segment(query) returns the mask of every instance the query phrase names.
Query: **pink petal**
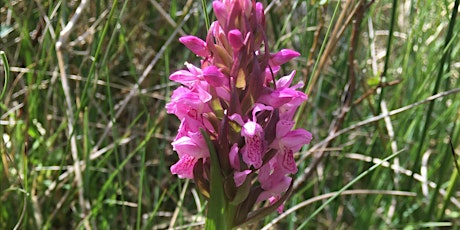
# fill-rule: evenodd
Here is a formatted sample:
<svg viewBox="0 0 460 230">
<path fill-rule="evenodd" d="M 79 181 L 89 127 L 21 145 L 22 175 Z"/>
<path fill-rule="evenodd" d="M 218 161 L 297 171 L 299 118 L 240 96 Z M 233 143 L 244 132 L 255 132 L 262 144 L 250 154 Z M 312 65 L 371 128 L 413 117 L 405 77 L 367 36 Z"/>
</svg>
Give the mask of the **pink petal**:
<svg viewBox="0 0 460 230">
<path fill-rule="evenodd" d="M 265 94 L 260 97 L 258 101 L 269 105 L 275 108 L 278 108 L 289 103 L 291 103 L 290 107 L 291 106 L 295 105 L 299 105 L 307 99 L 307 97 L 304 93 L 291 88 L 277 88 L 277 89 L 268 94 Z"/>
<path fill-rule="evenodd" d="M 270 204 L 271 205 L 272 205 L 278 201 L 280 197 L 281 196 L 273 196 L 268 199 Z M 284 203 L 280 205 L 277 209 L 277 210 L 280 215 L 283 211 L 284 207 Z"/>
<path fill-rule="evenodd" d="M 269 179 L 271 179 L 268 184 L 261 184 L 262 187 L 265 191 L 260 194 L 257 200 L 258 202 L 269 199 L 270 197 L 280 195 L 288 189 L 291 183 L 292 179 L 291 177 L 283 175 L 274 175 Z"/>
<path fill-rule="evenodd" d="M 205 103 L 211 100 L 212 99 L 212 95 L 207 91 L 207 82 L 205 86 L 203 86 L 197 87 L 198 94 L 201 101 Z"/>
<path fill-rule="evenodd" d="M 189 133 L 188 136 L 184 136 L 180 138 L 173 142 L 172 141 L 173 149 L 173 150 L 178 151 L 177 152 L 180 157 L 184 155 L 190 155 L 197 158 L 201 158 L 208 157 L 209 155 L 209 151 L 205 141 L 203 137 L 200 133 L 196 132 L 198 133 Z"/>
<path fill-rule="evenodd" d="M 287 146 L 293 149 L 293 151 L 298 151 L 301 147 L 302 145 L 310 143 L 312 139 L 312 134 L 309 132 L 303 129 L 297 129 L 292 131 L 291 131 L 281 139 L 281 143 L 282 142 L 284 146 Z"/>
<path fill-rule="evenodd" d="M 197 158 L 192 157 L 194 156 L 187 155 L 183 155 L 176 164 L 172 165 L 170 169 L 171 173 L 173 174 L 177 174 L 180 178 L 184 178 L 193 179 L 193 168 L 196 162 L 197 162 Z"/>
<path fill-rule="evenodd" d="M 294 121 L 286 120 L 281 120 L 277 122 L 276 127 L 276 137 L 279 138 L 283 137 L 290 132 L 295 123 Z"/>
<path fill-rule="evenodd" d="M 272 111 L 275 109 L 271 106 L 269 106 L 259 103 L 255 103 L 254 106 L 252 113 L 254 122 L 256 119 L 256 114 L 261 111 Z"/>
<path fill-rule="evenodd" d="M 268 66 L 265 70 L 265 81 L 271 83 L 272 83 L 275 78 L 277 74 L 281 68 L 280 66 L 270 66 L 270 69 Z"/>
<path fill-rule="evenodd" d="M 255 122 L 250 121 L 245 123 L 240 134 L 245 137 L 245 142 L 246 144 L 243 151 L 243 161 L 249 165 L 253 165 L 256 168 L 260 168 L 262 165 L 262 156 L 264 148 L 263 137 L 263 130 L 261 126 Z"/>
<path fill-rule="evenodd" d="M 288 88 L 284 88 L 280 89 L 277 89 L 272 92 L 268 94 L 265 94 L 260 97 L 258 101 L 262 103 L 267 104 L 275 108 L 278 108 L 283 105 L 289 102 L 294 95 L 289 95 L 288 92 L 284 92 L 286 91 L 292 91 Z"/>
<path fill-rule="evenodd" d="M 243 126 L 245 124 L 240 114 L 235 114 L 237 113 L 233 114 L 230 116 L 229 117 L 230 120 L 234 121 L 240 125 Z"/>
<path fill-rule="evenodd" d="M 289 87 L 292 82 L 293 79 L 295 74 L 296 74 L 296 72 L 294 69 L 289 75 L 282 77 L 278 80 L 276 82 L 276 87 L 279 88 L 284 88 Z"/>
<path fill-rule="evenodd" d="M 273 167 L 272 168 L 272 163 L 274 158 L 272 158 L 272 160 L 269 161 L 269 163 L 263 165 L 259 170 L 258 174 L 258 178 L 261 184 L 265 184 L 269 179 L 270 175 L 271 172 Z"/>
<path fill-rule="evenodd" d="M 214 13 L 217 19 L 221 25 L 221 26 L 225 27 L 227 22 L 227 11 L 226 7 L 223 2 L 217 1 L 213 1 L 213 5 Z"/>
<path fill-rule="evenodd" d="M 179 70 L 170 75 L 169 79 L 183 84 L 189 86 L 194 82 L 198 80 L 199 80 L 198 76 L 186 70 Z"/>
<path fill-rule="evenodd" d="M 287 49 L 283 49 L 278 52 L 272 55 L 270 59 L 269 64 L 273 66 L 279 66 L 283 64 L 296 57 L 300 56 L 300 53 L 297 52 L 293 50 Z"/>
<path fill-rule="evenodd" d="M 296 163 L 294 159 L 293 152 L 291 149 L 285 147 L 283 150 L 282 165 L 289 173 L 293 173 L 293 174 L 297 172 L 297 168 Z"/>
<path fill-rule="evenodd" d="M 224 74 L 222 74 L 216 66 L 208 66 L 203 69 L 203 76 L 204 78 L 211 86 L 216 87 L 220 87 L 220 86 L 224 85 L 225 81 L 227 80 Z"/>
<path fill-rule="evenodd" d="M 240 170 L 240 159 L 238 153 L 238 146 L 239 145 L 235 144 L 231 147 L 229 154 L 229 160 L 231 165 L 233 169 L 238 170 Z"/>
<path fill-rule="evenodd" d="M 185 61 L 185 65 L 187 68 L 191 73 L 197 75 L 195 76 L 200 76 L 202 75 L 202 71 L 201 68 L 197 67 L 194 65 L 190 63 L 186 62 Z"/>
<path fill-rule="evenodd" d="M 209 52 L 207 49 L 206 44 L 203 40 L 199 38 L 194 36 L 188 35 L 189 36 L 185 36 L 178 39 L 182 43 L 189 49 L 198 56 L 205 57 L 209 56 Z"/>
<path fill-rule="evenodd" d="M 208 109 L 204 101 L 201 99 L 199 94 L 188 89 L 184 87 L 180 87 L 174 91 L 172 95 L 171 100 L 166 106 L 167 112 L 169 113 L 173 113 L 180 119 L 186 118 L 190 118 L 196 120 L 200 120 L 201 114 L 208 111 Z"/>
<path fill-rule="evenodd" d="M 264 26 L 265 24 L 265 18 L 263 4 L 259 2 L 257 2 L 256 5 L 256 15 L 257 23 L 260 25 Z"/>
<path fill-rule="evenodd" d="M 250 170 L 245 170 L 241 172 L 234 172 L 234 177 L 235 185 L 238 187 L 242 185 L 245 181 L 248 174 L 249 175 L 252 171 Z"/>
<path fill-rule="evenodd" d="M 240 49 L 244 44 L 244 40 L 243 36 L 239 30 L 238 29 L 234 29 L 234 30 L 229 31 L 228 36 L 228 40 L 230 44 L 234 50 L 234 51 L 238 52 Z"/>
<path fill-rule="evenodd" d="M 242 132 L 242 136 L 247 137 L 251 137 L 255 135 L 260 135 L 263 131 L 262 127 L 257 123 L 252 121 L 249 121 L 244 124 L 244 125 L 241 132 Z"/>
<path fill-rule="evenodd" d="M 246 17 L 249 17 L 252 10 L 252 4 L 251 0 L 241 0 L 240 3 L 242 7 L 242 9 L 244 12 Z"/>
</svg>

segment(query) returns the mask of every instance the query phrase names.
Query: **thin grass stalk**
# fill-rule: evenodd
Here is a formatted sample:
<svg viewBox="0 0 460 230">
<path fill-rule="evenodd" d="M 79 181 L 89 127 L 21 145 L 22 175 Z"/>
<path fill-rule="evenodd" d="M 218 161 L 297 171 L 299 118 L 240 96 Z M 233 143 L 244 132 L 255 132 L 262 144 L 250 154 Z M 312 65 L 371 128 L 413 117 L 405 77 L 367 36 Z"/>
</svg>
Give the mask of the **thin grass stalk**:
<svg viewBox="0 0 460 230">
<path fill-rule="evenodd" d="M 320 195 L 301 202 L 289 209 L 284 212 L 277 217 L 272 220 L 260 230 L 268 230 L 273 228 L 273 226 L 287 216 L 292 214 L 296 211 L 315 202 L 322 201 L 320 200 L 325 200 L 334 196 L 339 192 L 332 192 Z M 403 191 L 387 190 L 346 190 L 341 193 L 340 196 L 351 195 L 381 195 L 402 196 L 415 197 L 417 193 Z"/>
<path fill-rule="evenodd" d="M 168 230 L 173 230 L 178 217 L 182 210 L 183 204 L 185 197 L 189 184 L 190 180 L 186 180 L 182 188 L 181 189 L 181 193 L 180 193 L 178 201 L 177 200 L 177 205 L 173 213 L 169 222 L 169 226 Z"/>
<path fill-rule="evenodd" d="M 143 230 L 150 229 L 155 229 L 153 228 L 152 228 L 155 218 L 156 216 L 157 218 L 157 213 L 159 210 L 159 209 L 163 203 L 162 203 L 166 195 L 167 191 L 168 190 L 164 189 L 161 195 L 158 199 L 156 204 L 154 207 L 153 211 L 150 213 L 149 214 L 149 218 L 146 222 L 146 223 L 143 228 Z M 171 189 L 173 189 L 172 187 Z"/>
<path fill-rule="evenodd" d="M 394 26 L 396 22 L 396 15 L 398 2 L 397 0 L 393 0 L 392 5 L 392 9 L 390 25 L 388 38 L 387 43 L 385 58 L 383 70 L 382 74 L 380 76 L 380 82 L 385 82 L 384 78 L 386 77 L 388 69 L 389 69 L 389 61 L 391 57 L 391 50 L 393 38 Z M 381 110 L 380 106 L 384 97 L 384 89 L 383 87 L 378 91 L 380 91 L 378 95 L 378 103 L 376 103 L 376 109 L 377 113 L 375 114 L 380 114 Z"/>
<path fill-rule="evenodd" d="M 64 61 L 63 51 L 71 32 L 75 29 L 75 26 L 81 14 L 88 4 L 88 1 L 82 0 L 76 10 L 75 13 L 60 33 L 58 41 L 55 43 L 56 55 L 57 56 L 62 88 L 65 98 L 67 122 L 68 136 L 70 144 L 71 155 L 74 162 L 73 163 L 75 176 L 75 180 L 77 185 L 78 199 L 81 214 L 80 215 L 86 229 L 90 228 L 89 223 L 86 218 L 87 214 L 85 197 L 84 196 L 84 192 L 81 169 L 77 143 L 75 129 L 77 125 L 76 117 L 74 109 L 74 101 L 71 95 L 66 70 L 66 64 Z"/>
<path fill-rule="evenodd" d="M 144 147 L 141 151 L 140 171 L 140 173 L 138 185 L 138 199 L 137 206 L 136 225 L 136 229 L 138 230 L 141 228 L 142 218 L 142 207 L 143 187 L 145 178 L 146 170 L 145 162 L 146 160 L 146 150 Z M 125 216 L 127 220 L 128 215 L 125 215 Z"/>
<path fill-rule="evenodd" d="M 313 77 L 314 75 L 315 77 L 316 73 L 320 59 L 318 58 L 315 63 L 313 67 L 313 69 L 305 89 L 304 93 L 308 95 L 309 95 L 312 89 L 312 88 L 315 84 L 317 79 Z M 340 0 L 339 0 L 336 5 L 330 22 L 327 29 L 326 33 L 325 38 L 329 38 L 329 35 L 333 26 L 332 26 L 337 13 L 340 5 Z M 302 103 L 299 108 L 296 114 L 294 119 L 296 126 L 301 123 L 299 121 L 301 115 L 303 114 L 305 109 L 306 103 Z M 326 47 L 327 43 L 328 42 L 324 41 L 321 46 L 318 56 L 319 57 L 323 56 L 323 53 Z"/>
<path fill-rule="evenodd" d="M 128 95 L 124 98 L 115 116 L 116 120 L 122 113 L 128 104 L 131 99 L 137 94 L 141 83 L 143 83 L 153 68 L 157 63 L 164 53 L 169 45 L 170 45 L 177 34 L 180 28 L 187 22 L 191 15 L 192 11 L 189 11 L 184 17 L 182 21 L 174 31 L 165 42 L 161 48 L 150 63 L 144 70 L 141 76 L 136 83 L 130 90 Z M 114 123 L 113 121 L 110 121 L 103 133 L 100 137 L 100 139 L 93 148 L 93 152 L 96 152 L 99 147 L 104 139 L 108 134 Z"/>
<path fill-rule="evenodd" d="M 104 39 L 106 36 L 113 17 L 114 17 L 114 13 L 117 8 L 118 2 L 118 0 L 114 0 L 111 6 L 111 10 L 110 10 L 106 24 L 105 24 L 98 41 L 90 69 L 87 78 L 88 76 L 87 82 L 86 82 L 82 91 L 82 95 L 80 105 L 78 109 L 77 110 L 76 114 L 80 113 L 83 108 L 86 107 L 87 102 L 88 98 L 88 95 L 92 95 L 92 93 L 88 92 L 91 84 L 92 82 L 96 82 L 93 79 L 95 75 L 96 69 L 96 67 L 99 62 L 100 57 L 102 48 L 105 43 L 104 44 Z"/>
<path fill-rule="evenodd" d="M 300 229 L 304 228 L 309 221 L 310 221 L 325 208 L 334 200 L 342 194 L 342 193 L 371 172 L 378 168 L 379 166 L 393 158 L 401 153 L 401 152 L 405 150 L 403 149 L 389 156 L 384 159 L 379 163 L 374 165 L 362 173 L 360 174 L 355 178 L 344 186 L 335 194 L 324 203 L 311 214 L 298 228 L 299 229 Z"/>
<path fill-rule="evenodd" d="M 432 96 L 433 95 L 437 94 L 439 89 L 440 83 L 448 64 L 447 61 L 450 57 L 452 49 L 450 47 L 451 41 L 453 37 L 453 33 L 457 15 L 459 7 L 460 0 L 456 0 L 452 12 L 447 33 L 445 39 L 444 45 L 442 50 L 443 54 L 441 59 L 439 63 L 439 69 L 438 74 L 436 78 L 436 82 L 432 92 Z M 421 153 L 424 145 L 421 143 L 424 143 L 429 127 L 431 124 L 431 119 L 434 107 L 434 101 L 431 101 L 428 106 L 428 109 L 425 117 L 425 121 L 420 138 L 419 144 L 417 149 L 416 156 L 412 170 L 413 174 L 414 173 L 419 164 L 418 163 L 421 157 Z M 408 183 L 408 188 L 411 188 L 412 184 L 412 179 Z"/>
<path fill-rule="evenodd" d="M 449 169 L 451 165 L 450 165 L 448 160 L 451 159 L 450 154 L 446 151 L 441 151 L 442 156 L 443 155 L 441 164 L 436 172 L 437 176 L 435 184 L 437 185 L 433 192 L 432 191 L 430 202 L 428 208 L 428 212 L 427 216 L 429 219 L 433 219 L 435 217 L 431 217 L 435 211 L 437 204 L 438 206 L 438 202 L 437 200 L 439 191 L 441 186 L 443 186 L 444 178 L 447 169 Z M 449 198 L 445 197 L 445 199 L 450 199 L 450 196 Z M 445 146 L 444 144 L 444 148 L 448 146 Z"/>
<path fill-rule="evenodd" d="M 4 74 L 4 83 L 2 91 L 0 95 L 0 100 L 2 99 L 5 93 L 7 88 L 8 80 L 10 77 L 10 71 L 7 57 L 4 51 L 0 51 L 0 55 L 2 60 L 5 76 Z M 1 107 L 4 107 L 5 111 L 6 109 L 6 105 L 0 104 Z"/>
<path fill-rule="evenodd" d="M 104 66 L 101 71 L 102 72 L 103 70 L 104 74 L 98 74 L 106 76 L 105 81 L 107 82 L 106 87 L 106 91 L 109 110 L 109 115 L 110 121 L 115 122 L 116 118 L 113 102 L 112 91 L 110 85 L 111 81 L 110 79 L 111 77 L 109 71 L 106 64 L 111 48 L 116 41 L 116 37 L 117 38 L 122 35 L 116 36 L 122 33 L 120 29 L 115 29 L 110 36 L 109 42 L 106 47 L 105 46 L 106 51 L 102 58 L 99 65 Z M 118 142 L 114 142 L 114 153 L 116 166 L 120 163 L 120 156 L 118 149 Z M 123 218 L 124 225 L 129 225 L 127 211 L 126 206 L 122 205 L 121 210 Z M 128 1 L 125 1 L 121 9 L 116 18 L 119 24 L 121 24 L 120 20 L 126 9 Z M 116 128 L 112 126 L 111 131 L 113 139 L 118 140 L 120 136 Z M 118 182 L 120 185 L 124 184 L 122 174 L 117 175 Z M 145 164 L 141 162 L 141 174 L 139 182 L 143 181 L 142 169 L 143 171 Z M 121 192 L 120 197 L 121 201 L 125 202 L 125 194 Z M 140 220 L 138 216 L 136 223 L 136 229 L 139 229 Z M 141 154 L 141 158 L 145 161 L 145 150 L 142 150 Z M 142 195 L 142 182 L 139 185 L 139 194 L 137 195 Z M 109 14 L 109 20 L 106 25 L 107 26 L 111 20 L 112 10 Z M 142 207 L 142 203 L 138 203 L 138 212 Z M 105 36 L 104 34 L 99 41 L 102 41 Z M 87 83 L 93 81 L 89 80 Z M 95 89 L 98 86 L 94 86 Z"/>
<path fill-rule="evenodd" d="M 448 185 L 446 191 L 446 195 L 443 200 L 442 208 L 438 210 L 437 216 L 437 220 L 440 220 L 444 218 L 444 215 L 446 210 L 449 203 L 450 198 L 454 195 L 455 189 L 456 183 L 457 185 L 458 176 L 460 172 L 460 168 L 458 164 L 454 147 L 452 140 L 449 136 L 449 139 L 450 149 L 453 157 L 453 161 L 455 166 L 455 170 L 453 170 L 453 172 L 449 180 Z M 457 128 L 455 127 L 451 130 L 453 131 Z"/>
<path fill-rule="evenodd" d="M 129 162 L 141 149 L 142 148 L 144 148 L 148 141 L 150 141 L 153 135 L 157 129 L 157 126 L 153 126 L 155 127 L 150 128 L 146 134 L 145 138 L 139 143 L 133 151 L 129 153 L 123 161 L 119 164 L 117 166 L 114 170 L 109 176 L 99 192 L 97 200 L 91 211 L 90 215 L 96 216 L 102 208 L 104 198 L 108 189 L 110 189 L 113 184 L 114 179 Z"/>
<path fill-rule="evenodd" d="M 83 160 L 87 166 L 90 165 L 90 148 L 91 140 L 89 124 L 89 110 L 86 108 L 83 113 L 83 123 L 82 127 L 83 131 Z M 90 188 L 91 188 L 90 184 L 91 178 L 90 176 L 91 170 L 85 170 L 86 167 L 81 166 L 83 171 L 83 190 L 86 194 L 90 194 L 91 193 Z"/>
<path fill-rule="evenodd" d="M 317 80 L 315 76 L 317 76 L 316 72 L 320 63 L 321 58 L 318 58 L 313 67 L 313 69 L 307 84 L 304 93 L 308 94 L 309 95 L 312 89 L 312 88 L 315 84 L 316 80 Z M 332 27 L 333 29 L 334 20 L 338 11 L 341 1 L 339 0 L 336 5 L 330 22 L 327 29 L 325 36 L 325 38 L 334 39 L 335 41 L 335 38 L 330 38 L 330 34 Z M 321 46 L 318 56 L 318 57 L 322 57 L 327 44 L 328 44 L 325 40 Z M 296 121 L 297 124 L 299 113 L 300 115 L 303 111 L 305 106 L 305 102 L 304 104 L 302 104 L 298 111 L 295 121 Z"/>
<path fill-rule="evenodd" d="M 206 0 L 203 0 L 201 1 L 202 5 L 203 14 L 205 21 L 206 31 L 208 31 L 210 26 L 210 22 L 209 17 L 207 10 L 207 4 Z"/>
<path fill-rule="evenodd" d="M 20 187 L 19 191 L 23 194 L 22 201 L 23 203 L 21 211 L 18 219 L 14 227 L 13 228 L 14 230 L 21 229 L 21 227 L 27 219 L 26 220 L 27 215 L 27 211 L 28 205 L 27 206 L 28 199 L 27 199 L 29 195 L 28 194 L 26 182 L 27 175 L 25 173 L 24 175 L 24 180 L 19 174 L 18 177 L 18 182 Z M 11 162 L 15 162 L 10 157 L 8 154 L 5 154 L 6 159 Z M 19 168 L 16 166 L 13 167 L 19 172 Z M 23 162 L 23 166 L 28 164 L 26 163 L 28 162 L 24 163 Z"/>
</svg>

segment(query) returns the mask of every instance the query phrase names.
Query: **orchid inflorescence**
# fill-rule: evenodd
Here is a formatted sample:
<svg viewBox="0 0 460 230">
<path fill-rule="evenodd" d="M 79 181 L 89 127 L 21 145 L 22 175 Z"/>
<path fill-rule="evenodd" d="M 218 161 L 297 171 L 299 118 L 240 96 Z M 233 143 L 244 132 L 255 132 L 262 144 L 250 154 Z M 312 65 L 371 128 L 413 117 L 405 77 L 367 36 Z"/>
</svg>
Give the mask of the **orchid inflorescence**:
<svg viewBox="0 0 460 230">
<path fill-rule="evenodd" d="M 168 112 L 176 115 L 181 121 L 177 136 L 171 144 L 179 157 L 179 161 L 171 167 L 171 172 L 182 178 L 189 178 L 195 181 L 202 194 L 210 196 L 210 147 L 216 151 L 226 199 L 237 207 L 235 223 L 245 221 L 254 204 L 268 200 L 271 206 L 281 212 L 285 200 L 292 185 L 292 175 L 298 171 L 293 155 L 304 145 L 309 143 L 312 137 L 310 133 L 303 129 L 294 129 L 293 117 L 298 107 L 307 99 L 307 95 L 297 89 L 304 87 L 302 82 L 292 85 L 295 71 L 275 81 L 281 65 L 300 55 L 297 51 L 286 49 L 271 54 L 265 31 L 265 17 L 262 3 L 249 0 L 215 0 L 212 5 L 217 20 L 211 24 L 205 41 L 195 36 L 185 36 L 178 39 L 191 51 L 202 58 L 200 68 L 186 62 L 186 70 L 180 70 L 170 75 L 170 79 L 182 84 L 173 93 L 170 101 L 166 106 Z M 212 146 L 207 146 L 206 137 L 212 141 Z"/>
</svg>

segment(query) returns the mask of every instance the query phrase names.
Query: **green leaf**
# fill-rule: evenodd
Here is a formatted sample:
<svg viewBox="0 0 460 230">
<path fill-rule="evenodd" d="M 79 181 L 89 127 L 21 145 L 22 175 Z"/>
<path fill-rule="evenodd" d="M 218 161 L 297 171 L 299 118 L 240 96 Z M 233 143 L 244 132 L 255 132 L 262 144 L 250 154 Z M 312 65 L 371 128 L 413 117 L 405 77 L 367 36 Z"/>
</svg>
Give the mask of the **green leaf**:
<svg viewBox="0 0 460 230">
<path fill-rule="evenodd" d="M 201 128 L 201 133 L 205 139 L 208 146 L 209 152 L 211 156 L 211 170 L 210 187 L 211 197 L 209 198 L 208 209 L 206 216 L 206 220 L 205 229 L 208 230 L 226 229 L 225 219 L 224 215 L 227 204 L 225 197 L 223 184 L 222 175 L 220 171 L 220 166 L 218 157 L 215 149 L 208 134 Z"/>
</svg>

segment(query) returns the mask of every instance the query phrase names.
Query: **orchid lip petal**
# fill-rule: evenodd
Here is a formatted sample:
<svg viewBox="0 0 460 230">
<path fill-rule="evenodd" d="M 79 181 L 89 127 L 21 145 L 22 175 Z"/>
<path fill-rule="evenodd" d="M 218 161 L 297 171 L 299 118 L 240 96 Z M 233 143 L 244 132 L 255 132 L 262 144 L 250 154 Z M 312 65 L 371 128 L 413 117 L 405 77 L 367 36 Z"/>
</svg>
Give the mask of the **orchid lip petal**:
<svg viewBox="0 0 460 230">
<path fill-rule="evenodd" d="M 177 174 L 180 178 L 184 178 L 193 179 L 193 168 L 195 164 L 198 160 L 192 156 L 188 155 L 184 155 L 184 156 L 180 158 L 178 162 L 170 167 L 170 170 L 172 174 Z"/>
<path fill-rule="evenodd" d="M 262 165 L 262 156 L 264 149 L 263 134 L 263 130 L 261 126 L 257 123 L 252 121 L 247 121 L 244 125 L 241 131 L 241 135 L 245 137 L 245 142 L 246 144 L 243 151 L 243 161 L 247 163 L 248 165 L 252 165 L 256 168 L 260 168 Z"/>
</svg>

